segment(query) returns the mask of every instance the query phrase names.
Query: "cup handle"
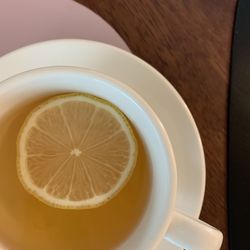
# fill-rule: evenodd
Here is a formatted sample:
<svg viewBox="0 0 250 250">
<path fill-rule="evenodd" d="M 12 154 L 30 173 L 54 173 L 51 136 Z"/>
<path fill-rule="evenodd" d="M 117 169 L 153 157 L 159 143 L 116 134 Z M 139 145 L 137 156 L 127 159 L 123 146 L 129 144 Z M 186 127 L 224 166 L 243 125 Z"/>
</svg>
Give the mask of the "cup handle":
<svg viewBox="0 0 250 250">
<path fill-rule="evenodd" d="M 222 244 L 223 236 L 221 232 L 215 228 L 202 221 L 198 219 L 193 218 L 179 211 L 174 211 L 173 214 L 172 220 L 166 234 L 165 239 L 173 244 L 186 250 L 219 250 Z"/>
</svg>

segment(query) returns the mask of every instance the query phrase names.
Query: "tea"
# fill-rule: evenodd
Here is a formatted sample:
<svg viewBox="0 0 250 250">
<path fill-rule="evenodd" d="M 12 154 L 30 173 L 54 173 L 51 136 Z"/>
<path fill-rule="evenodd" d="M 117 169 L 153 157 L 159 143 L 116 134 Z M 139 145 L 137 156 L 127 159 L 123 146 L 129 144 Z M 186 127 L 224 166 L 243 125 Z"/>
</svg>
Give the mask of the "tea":
<svg viewBox="0 0 250 250">
<path fill-rule="evenodd" d="M 16 139 L 19 129 L 28 113 L 41 102 L 50 96 L 46 96 L 34 101 L 31 100 L 16 107 L 2 117 L 0 121 L 0 200 L 0 249 L 21 250 L 53 250 L 57 249 L 64 250 L 78 249 L 95 250 L 115 249 L 132 233 L 140 221 L 146 208 L 151 188 L 150 160 L 140 137 L 135 131 L 139 146 L 139 154 L 136 167 L 130 180 L 123 190 L 114 198 L 106 204 L 97 208 L 86 210 L 63 210 L 47 206 L 26 192 L 19 181 L 16 172 Z"/>
</svg>

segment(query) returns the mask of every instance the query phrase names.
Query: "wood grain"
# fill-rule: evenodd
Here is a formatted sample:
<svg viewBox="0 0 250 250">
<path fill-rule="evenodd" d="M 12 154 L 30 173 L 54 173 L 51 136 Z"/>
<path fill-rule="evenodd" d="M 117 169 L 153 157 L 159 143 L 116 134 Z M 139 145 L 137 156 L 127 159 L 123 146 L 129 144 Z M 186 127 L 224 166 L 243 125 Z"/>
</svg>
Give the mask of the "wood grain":
<svg viewBox="0 0 250 250">
<path fill-rule="evenodd" d="M 99 14 L 115 28 L 131 48 L 132 52 L 148 62 L 161 72 L 174 86 L 186 102 L 193 115 L 199 129 L 204 147 L 207 170 L 207 178 L 205 199 L 201 215 L 202 219 L 220 229 L 224 235 L 223 250 L 228 250 L 226 195 L 226 181 L 227 177 L 226 162 L 227 103 L 232 32 L 236 0 L 138 0 L 77 0 Z"/>
</svg>

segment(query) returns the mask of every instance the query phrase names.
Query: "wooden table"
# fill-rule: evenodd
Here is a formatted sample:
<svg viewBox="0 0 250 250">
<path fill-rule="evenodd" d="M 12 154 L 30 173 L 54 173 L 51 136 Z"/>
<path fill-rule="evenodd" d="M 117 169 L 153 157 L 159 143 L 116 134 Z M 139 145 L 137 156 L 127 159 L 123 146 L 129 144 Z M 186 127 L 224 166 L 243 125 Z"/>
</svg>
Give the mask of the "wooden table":
<svg viewBox="0 0 250 250">
<path fill-rule="evenodd" d="M 218 228 L 223 232 L 224 236 L 223 250 L 228 249 L 227 223 L 226 190 L 227 169 L 226 160 L 227 107 L 229 76 L 230 54 L 236 0 L 107 0 L 77 0 L 96 12 L 111 24 L 120 34 L 134 53 L 155 67 L 171 82 L 186 102 L 196 122 L 201 135 L 205 153 L 207 172 L 206 192 L 201 217 L 204 220 Z"/>
</svg>

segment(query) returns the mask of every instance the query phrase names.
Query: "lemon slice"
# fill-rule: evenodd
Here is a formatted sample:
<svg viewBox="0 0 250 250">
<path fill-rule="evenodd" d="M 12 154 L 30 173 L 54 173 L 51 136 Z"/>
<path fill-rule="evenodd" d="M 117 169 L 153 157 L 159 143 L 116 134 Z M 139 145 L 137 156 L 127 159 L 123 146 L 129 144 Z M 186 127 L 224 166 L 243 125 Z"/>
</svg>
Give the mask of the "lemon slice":
<svg viewBox="0 0 250 250">
<path fill-rule="evenodd" d="M 33 110 L 26 119 L 19 133 L 17 144 L 17 166 L 19 178 L 26 190 L 45 203 L 55 207 L 69 209 L 77 209 L 97 207 L 105 203 L 116 195 L 127 182 L 133 171 L 136 162 L 137 154 L 137 144 L 131 127 L 125 115 L 116 107 L 110 103 L 104 100 L 91 95 L 85 94 L 73 93 L 71 94 L 61 95 L 50 99 Z"/>
</svg>

